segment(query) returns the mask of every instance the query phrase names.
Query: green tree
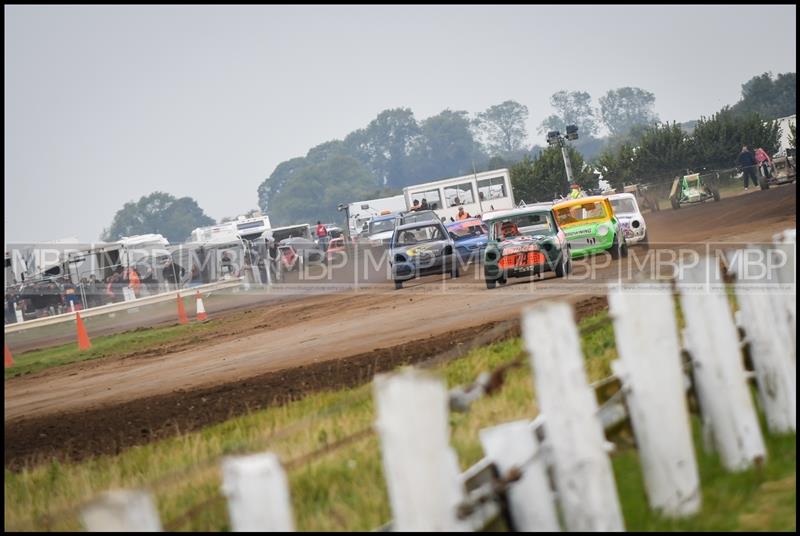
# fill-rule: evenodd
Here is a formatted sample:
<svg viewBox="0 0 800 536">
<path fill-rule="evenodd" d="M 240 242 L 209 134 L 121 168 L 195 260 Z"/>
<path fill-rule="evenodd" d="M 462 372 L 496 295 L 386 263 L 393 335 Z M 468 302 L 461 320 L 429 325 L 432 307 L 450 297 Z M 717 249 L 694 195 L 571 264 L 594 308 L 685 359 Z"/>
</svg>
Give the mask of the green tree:
<svg viewBox="0 0 800 536">
<path fill-rule="evenodd" d="M 306 165 L 306 161 L 304 157 L 297 157 L 280 163 L 275 169 L 270 176 L 265 179 L 259 186 L 257 191 L 258 195 L 258 205 L 262 212 L 266 214 L 271 210 L 272 206 L 271 201 L 281 190 L 284 185 L 295 173 Z"/>
<path fill-rule="evenodd" d="M 778 74 L 774 80 L 771 73 L 767 72 L 753 77 L 742 85 L 741 100 L 731 107 L 731 111 L 738 116 L 745 116 L 753 113 L 757 113 L 766 119 L 775 119 L 788 116 L 796 113 L 796 73 L 790 72 Z"/>
<path fill-rule="evenodd" d="M 170 194 L 157 191 L 141 198 L 136 202 L 128 202 L 116 213 L 110 227 L 104 230 L 100 238 L 105 241 L 115 241 L 124 236 L 130 236 L 154 233 L 162 235 L 170 241 L 174 243 L 186 240 L 195 228 L 215 224 L 214 220 L 206 215 L 194 199 L 187 197 L 177 198 Z"/>
<path fill-rule="evenodd" d="M 675 171 L 689 166 L 691 151 L 689 138 L 677 122 L 670 124 L 657 124 L 646 129 L 639 139 L 637 145 L 633 150 L 635 156 L 636 170 L 649 176 L 667 176 Z"/>
<path fill-rule="evenodd" d="M 285 225 L 300 222 L 313 222 L 324 219 L 332 222 L 340 217 L 337 208 L 340 203 L 364 198 L 376 189 L 373 176 L 369 172 L 358 160 L 346 155 L 335 155 L 317 164 L 311 164 L 302 168 L 288 180 L 279 193 L 274 197 L 270 214 L 271 221 L 278 225 Z"/>
<path fill-rule="evenodd" d="M 654 94 L 640 88 L 632 87 L 623 87 L 614 90 L 610 90 L 599 99 L 601 120 L 613 136 L 620 136 L 625 134 L 634 126 L 654 123 L 659 119 L 654 111 L 655 98 Z"/>
<path fill-rule="evenodd" d="M 539 132 L 543 134 L 549 131 L 555 130 L 564 133 L 565 126 L 573 124 L 579 127 L 579 135 L 589 138 L 597 134 L 598 128 L 595 112 L 591 104 L 591 97 L 589 93 L 577 91 L 568 92 L 563 90 L 553 94 L 550 100 L 552 107 L 556 110 L 556 114 L 549 115 L 540 125 Z"/>
<path fill-rule="evenodd" d="M 528 107 L 512 100 L 508 100 L 500 104 L 492 106 L 485 111 L 478 114 L 474 124 L 486 141 L 485 143 L 491 156 L 504 155 L 525 149 L 527 137 L 526 123 L 529 113 Z"/>
<path fill-rule="evenodd" d="M 409 168 L 409 157 L 413 143 L 420 134 L 420 129 L 411 110 L 406 107 L 382 111 L 365 129 L 360 129 L 348 135 L 343 144 L 351 155 L 367 166 L 377 181 L 377 186 L 399 187 L 410 183 Z"/>
<path fill-rule="evenodd" d="M 747 145 L 753 148 L 762 147 L 771 155 L 778 150 L 780 133 L 778 123 L 773 121 L 766 121 L 757 113 L 741 115 L 730 108 L 726 107 L 709 118 L 704 117 L 699 120 L 693 132 L 691 143 L 690 165 L 695 168 L 707 167 L 718 168 L 729 168 L 736 165 L 735 162 L 742 146 Z"/>
<path fill-rule="evenodd" d="M 604 180 L 608 180 L 614 188 L 620 188 L 625 184 L 630 184 L 638 182 L 638 171 L 634 148 L 631 144 L 624 143 L 614 148 L 609 148 L 600 154 L 596 160 L 596 167 L 602 173 Z"/>
<path fill-rule="evenodd" d="M 409 166 L 411 183 L 425 182 L 439 178 L 458 176 L 473 171 L 473 165 L 485 160 L 485 156 L 473 137 L 467 112 L 445 110 L 439 114 L 428 118 L 420 122 L 420 136 L 417 136 L 412 146 Z"/>
<path fill-rule="evenodd" d="M 560 147 L 553 146 L 543 150 L 537 158 L 533 159 L 526 156 L 522 161 L 515 164 L 509 169 L 516 202 L 523 201 L 527 203 L 550 201 L 561 195 L 565 195 L 567 182 L 565 165 Z M 572 147 L 568 147 L 568 153 L 573 171 L 573 179 L 584 188 L 593 188 L 596 184 L 595 176 L 585 163 L 581 154 Z"/>
</svg>

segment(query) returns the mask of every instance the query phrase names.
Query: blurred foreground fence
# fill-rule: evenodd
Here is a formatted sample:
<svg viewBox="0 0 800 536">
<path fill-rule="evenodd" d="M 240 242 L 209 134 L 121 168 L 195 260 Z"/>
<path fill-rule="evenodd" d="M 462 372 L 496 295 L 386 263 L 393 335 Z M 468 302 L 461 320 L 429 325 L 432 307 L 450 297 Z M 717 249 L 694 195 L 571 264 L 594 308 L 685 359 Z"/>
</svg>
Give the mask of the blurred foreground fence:
<svg viewBox="0 0 800 536">
<path fill-rule="evenodd" d="M 578 333 L 569 304 L 552 302 L 534 306 L 523 313 L 522 328 L 540 413 L 535 419 L 501 424 L 479 431 L 485 457 L 462 473 L 449 438 L 449 411 L 466 411 L 473 400 L 501 389 L 504 371 L 525 363 L 519 359 L 482 375 L 471 385 L 448 390 L 440 378 L 424 370 L 412 369 L 376 376 L 372 387 L 377 410 L 375 425 L 337 442 L 342 445 L 377 431 L 393 520 L 379 531 L 477 531 L 500 519 L 516 531 L 620 531 L 625 529 L 608 453 L 616 446 L 610 441 L 623 426 L 632 432 L 641 463 L 648 504 L 664 516 L 676 518 L 693 515 L 701 509 L 701 487 L 689 418 L 689 406 L 696 406 L 701 416 L 704 449 L 716 451 L 727 471 L 741 471 L 764 463 L 768 455 L 748 382 L 754 380 L 770 434 L 796 432 L 796 380 L 795 231 L 791 229 L 775 237 L 775 249 L 789 252 L 789 261 L 774 269 L 777 284 L 755 285 L 741 277 L 741 251 L 730 253 L 723 271 L 712 256 L 684 268 L 674 287 L 667 283 L 649 283 L 641 288 L 609 287 L 609 308 L 619 359 L 613 363 L 614 376 L 589 385 Z M 307 457 L 282 464 L 275 454 L 268 452 L 222 458 L 222 488 L 211 500 L 226 500 L 230 526 L 235 531 L 292 531 L 296 526 L 285 469 L 307 461 Z M 175 530 L 181 519 L 162 525 L 153 496 L 147 489 L 108 491 L 81 508 L 82 523 L 90 531 L 144 531 Z M 739 311 L 733 315 L 725 277 L 734 276 L 733 292 Z M 188 517 L 205 508 L 201 503 L 185 512 Z M 335 443 L 313 455 L 338 447 Z"/>
</svg>

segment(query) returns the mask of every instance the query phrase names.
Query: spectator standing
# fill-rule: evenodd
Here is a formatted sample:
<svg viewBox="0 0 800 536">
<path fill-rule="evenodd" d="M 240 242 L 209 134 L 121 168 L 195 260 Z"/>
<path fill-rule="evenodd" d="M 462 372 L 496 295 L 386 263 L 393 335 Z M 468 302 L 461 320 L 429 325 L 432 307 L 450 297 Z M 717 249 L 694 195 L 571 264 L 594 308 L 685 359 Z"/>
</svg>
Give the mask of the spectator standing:
<svg viewBox="0 0 800 536">
<path fill-rule="evenodd" d="M 176 263 L 170 258 L 164 266 L 162 273 L 164 280 L 174 285 L 176 289 L 177 289 L 185 274 L 185 269 Z"/>
<path fill-rule="evenodd" d="M 742 170 L 743 174 L 744 190 L 748 191 L 748 179 L 751 180 L 754 186 L 758 185 L 755 173 L 756 161 L 753 153 L 749 150 L 747 145 L 744 145 L 737 159 L 737 164 Z"/>
<path fill-rule="evenodd" d="M 319 242 L 320 247 L 322 248 L 323 252 L 327 252 L 328 242 L 328 232 L 326 227 L 319 220 L 317 223 L 316 232 Z"/>
<path fill-rule="evenodd" d="M 762 174 L 765 178 L 770 178 L 771 175 L 770 170 L 773 165 L 772 161 L 768 154 L 763 148 L 759 147 L 755 152 L 755 158 L 760 170 Z"/>
</svg>

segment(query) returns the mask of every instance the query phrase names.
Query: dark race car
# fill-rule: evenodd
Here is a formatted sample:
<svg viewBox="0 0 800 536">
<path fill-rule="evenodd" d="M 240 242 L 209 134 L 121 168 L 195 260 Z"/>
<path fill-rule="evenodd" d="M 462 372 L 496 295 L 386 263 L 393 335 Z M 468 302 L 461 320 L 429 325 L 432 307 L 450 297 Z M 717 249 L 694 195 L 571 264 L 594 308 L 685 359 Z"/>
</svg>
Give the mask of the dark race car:
<svg viewBox="0 0 800 536">
<path fill-rule="evenodd" d="M 391 242 L 390 260 L 392 275 L 396 289 L 402 288 L 403 282 L 420 276 L 438 273 L 450 273 L 453 278 L 460 276 L 454 242 L 448 233 L 444 225 L 439 221 L 424 221 L 395 227 Z"/>
<path fill-rule="evenodd" d="M 528 277 L 550 271 L 558 277 L 563 277 L 572 270 L 570 248 L 564 232 L 558 227 L 551 206 L 539 205 L 506 211 L 484 220 L 489 230 L 488 241 L 484 257 L 484 275 L 487 288 L 492 289 L 498 284 L 504 285 L 510 277 Z"/>
</svg>

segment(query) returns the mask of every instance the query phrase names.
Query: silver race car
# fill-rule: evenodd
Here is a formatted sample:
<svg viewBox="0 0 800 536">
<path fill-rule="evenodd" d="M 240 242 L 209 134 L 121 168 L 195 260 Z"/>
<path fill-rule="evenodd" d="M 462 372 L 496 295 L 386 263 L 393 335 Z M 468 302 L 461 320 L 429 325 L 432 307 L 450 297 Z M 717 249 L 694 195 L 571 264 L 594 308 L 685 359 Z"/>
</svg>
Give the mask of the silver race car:
<svg viewBox="0 0 800 536">
<path fill-rule="evenodd" d="M 454 241 L 443 224 L 439 221 L 421 221 L 414 223 L 397 226 L 394 230 L 391 242 L 390 258 L 391 270 L 396 289 L 402 288 L 403 282 L 420 276 L 439 273 L 450 273 L 454 278 L 459 276 L 458 258 L 455 252 Z"/>
</svg>

